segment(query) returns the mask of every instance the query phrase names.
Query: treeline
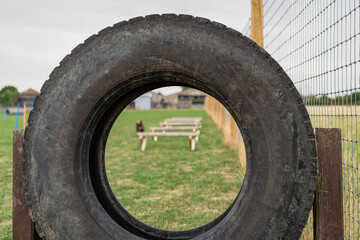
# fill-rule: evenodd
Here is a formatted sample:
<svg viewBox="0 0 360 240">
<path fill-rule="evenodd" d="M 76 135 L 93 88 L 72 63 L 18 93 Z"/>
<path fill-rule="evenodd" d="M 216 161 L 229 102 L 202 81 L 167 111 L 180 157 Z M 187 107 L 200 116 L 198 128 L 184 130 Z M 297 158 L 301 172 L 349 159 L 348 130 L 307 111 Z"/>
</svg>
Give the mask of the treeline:
<svg viewBox="0 0 360 240">
<path fill-rule="evenodd" d="M 334 98 L 328 97 L 328 96 L 324 94 L 320 96 L 315 96 L 311 95 L 302 97 L 305 104 L 308 105 L 360 105 L 360 92 L 354 92 L 354 93 L 342 96 L 338 96 Z"/>
<path fill-rule="evenodd" d="M 18 101 L 18 91 L 16 87 L 12 86 L 4 86 L 0 91 L 0 107 L 7 107 L 16 106 L 16 105 Z"/>
</svg>

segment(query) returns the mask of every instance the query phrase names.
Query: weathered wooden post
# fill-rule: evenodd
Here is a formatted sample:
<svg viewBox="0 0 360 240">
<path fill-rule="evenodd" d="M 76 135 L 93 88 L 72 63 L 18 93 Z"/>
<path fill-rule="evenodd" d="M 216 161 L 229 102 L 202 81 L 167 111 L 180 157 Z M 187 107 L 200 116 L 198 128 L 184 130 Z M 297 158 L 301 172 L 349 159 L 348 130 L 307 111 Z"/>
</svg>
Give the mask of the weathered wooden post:
<svg viewBox="0 0 360 240">
<path fill-rule="evenodd" d="M 29 209 L 25 199 L 22 181 L 22 158 L 23 160 L 22 152 L 22 148 L 24 141 L 24 130 L 14 130 L 13 135 L 13 201 L 12 218 L 12 222 L 13 240 L 35 240 L 40 239 L 35 231 L 34 224 L 31 219 L 29 213 Z"/>
<path fill-rule="evenodd" d="M 263 41 L 263 1 L 261 0 L 251 0 L 251 39 L 256 42 L 259 46 L 263 47 L 264 46 Z"/>
<path fill-rule="evenodd" d="M 318 240 L 333 239 L 344 239 L 343 218 L 343 207 L 342 184 L 342 157 L 341 134 L 341 130 L 336 128 L 320 128 L 315 130 L 316 134 L 316 139 L 318 162 L 318 175 L 316 195 L 314 209 L 314 239 Z"/>
</svg>

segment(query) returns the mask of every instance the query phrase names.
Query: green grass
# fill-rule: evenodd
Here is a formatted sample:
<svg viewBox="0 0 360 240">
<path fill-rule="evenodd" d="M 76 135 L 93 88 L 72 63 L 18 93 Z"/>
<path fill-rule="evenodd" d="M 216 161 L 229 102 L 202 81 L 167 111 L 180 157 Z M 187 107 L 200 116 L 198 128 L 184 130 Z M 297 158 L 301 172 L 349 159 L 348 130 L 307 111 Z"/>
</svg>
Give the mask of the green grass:
<svg viewBox="0 0 360 240">
<path fill-rule="evenodd" d="M 223 143 L 222 134 L 204 111 L 162 111 L 126 111 L 122 113 L 111 132 L 106 151 L 107 174 L 112 188 L 119 200 L 129 212 L 139 219 L 152 226 L 164 229 L 177 230 L 188 229 L 204 224 L 219 215 L 230 203 L 241 185 L 240 170 L 236 152 Z M 135 133 L 135 120 L 142 119 L 147 130 L 152 126 L 156 126 L 161 120 L 175 116 L 200 116 L 204 118 L 204 125 L 195 151 L 191 153 L 186 139 L 159 139 L 158 143 L 148 139 L 146 152 L 140 152 L 140 145 Z M 12 134 L 15 124 L 15 116 L 10 115 L 5 123 L 3 113 L 0 114 L 0 240 L 11 239 L 12 183 Z M 343 146 L 343 165 L 344 185 L 355 193 L 344 190 L 344 210 L 358 217 L 359 199 L 356 195 L 359 191 L 359 171 L 355 168 L 349 166 L 359 166 L 359 159 L 358 143 L 344 141 Z M 312 118 L 314 127 L 341 127 L 343 139 L 357 139 L 360 132 L 360 120 L 354 117 L 350 118 L 343 117 L 321 118 Z M 359 237 L 359 222 L 347 216 L 345 220 L 345 234 L 355 239 Z M 312 239 L 312 230 L 306 228 L 302 239 Z M 19 120 L 19 126 L 22 126 L 22 116 Z"/>
<path fill-rule="evenodd" d="M 224 144 L 222 134 L 204 110 L 158 110 L 156 111 L 124 111 L 116 122 L 110 134 L 106 150 L 106 168 L 110 184 L 120 203 L 134 216 L 149 225 L 163 229 L 174 230 L 181 230 L 193 228 L 205 224 L 218 216 L 231 204 L 240 188 L 242 183 L 241 170 L 236 151 Z M 4 114 L 0 112 L 0 236 L 0 240 L 12 240 L 12 230 L 11 226 L 12 214 L 12 134 L 15 124 L 15 116 L 9 114 L 5 123 Z M 140 150 L 140 144 L 135 131 L 135 123 L 137 119 L 143 120 L 147 131 L 150 126 L 156 126 L 164 119 L 177 116 L 198 116 L 204 119 L 199 142 L 197 142 L 195 151 L 190 151 L 188 140 L 184 138 L 159 138 L 158 143 L 149 139 L 145 153 Z M 22 115 L 19 119 L 19 128 L 22 129 Z"/>
<path fill-rule="evenodd" d="M 182 230 L 191 229 L 206 224 L 217 217 L 226 210 L 235 198 L 242 185 L 241 168 L 236 151 L 230 148 L 224 143 L 223 136 L 209 116 L 203 110 L 159 111 L 125 111 L 119 117 L 111 131 L 106 150 L 106 167 L 109 181 L 112 189 L 121 204 L 136 218 L 151 226 L 168 230 Z M 147 131 L 152 126 L 156 126 L 164 119 L 177 116 L 182 117 L 203 117 L 203 126 L 201 130 L 200 139 L 196 144 L 196 150 L 191 152 L 187 138 L 159 138 L 156 143 L 152 139 L 148 140 L 146 151 L 141 152 L 139 140 L 136 134 L 135 125 L 136 120 L 142 120 Z"/>
</svg>

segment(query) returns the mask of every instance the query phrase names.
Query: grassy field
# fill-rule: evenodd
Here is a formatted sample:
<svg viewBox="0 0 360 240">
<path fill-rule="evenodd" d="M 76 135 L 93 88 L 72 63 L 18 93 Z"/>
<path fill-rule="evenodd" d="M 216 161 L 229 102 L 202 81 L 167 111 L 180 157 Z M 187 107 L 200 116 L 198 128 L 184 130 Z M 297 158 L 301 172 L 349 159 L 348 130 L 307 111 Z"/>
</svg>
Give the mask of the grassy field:
<svg viewBox="0 0 360 240">
<path fill-rule="evenodd" d="M 208 222 L 224 211 L 234 198 L 241 185 L 240 168 L 235 151 L 224 144 L 222 134 L 204 111 L 162 111 L 125 111 L 120 115 L 111 132 L 106 150 L 106 167 L 110 184 L 119 201 L 129 212 L 142 221 L 152 226 L 172 230 L 180 230 L 192 228 Z M 343 157 L 344 205 L 345 234 L 347 238 L 356 239 L 360 238 L 359 229 L 359 169 L 358 136 L 360 132 L 360 119 L 355 116 L 360 110 L 356 107 L 346 108 L 322 107 L 308 107 L 314 127 L 336 127 L 342 129 Z M 175 116 L 200 116 L 204 118 L 204 125 L 194 153 L 189 150 L 187 139 L 160 139 L 157 143 L 149 139 L 145 153 L 140 151 L 140 145 L 135 132 L 135 120 L 142 119 L 148 131 L 150 126 L 156 126 L 161 120 Z M 3 122 L 4 114 L 0 114 L 0 240 L 11 239 L 11 223 L 12 133 L 15 123 L 15 116 L 8 116 L 7 122 Z M 306 228 L 302 239 L 312 239 L 312 228 Z M 18 123 L 22 123 L 21 116 Z M 339 114 L 344 116 L 332 116 Z"/>
<path fill-rule="evenodd" d="M 240 165 L 236 152 L 224 143 L 222 134 L 217 128 L 205 111 L 182 111 L 129 111 L 122 113 L 111 131 L 106 151 L 106 168 L 110 184 L 120 203 L 134 216 L 148 225 L 167 230 L 184 230 L 194 228 L 205 224 L 214 219 L 227 209 L 236 196 L 241 187 L 242 181 Z M 200 139 L 196 144 L 196 150 L 191 152 L 187 138 L 161 138 L 156 142 L 149 139 L 145 153 L 140 150 L 140 144 L 135 131 L 135 120 L 142 120 L 147 130 L 151 126 L 156 126 L 163 120 L 174 116 L 185 117 L 203 117 L 203 126 L 201 130 Z"/>
<path fill-rule="evenodd" d="M 230 148 L 224 143 L 222 134 L 204 110 L 157 110 L 155 111 L 125 111 L 119 117 L 111 131 L 106 149 L 106 168 L 110 184 L 119 201 L 133 216 L 149 225 L 163 229 L 172 230 L 179 230 L 190 229 L 205 224 L 218 216 L 229 206 L 236 196 L 242 184 L 241 170 L 236 150 Z M 150 126 L 156 126 L 164 119 L 176 116 L 194 116 L 203 117 L 203 125 L 199 142 L 197 142 L 195 151 L 190 151 L 188 140 L 184 138 L 165 139 L 160 137 L 158 142 L 148 141 L 146 152 L 140 151 L 140 144 L 136 135 L 135 126 L 136 120 L 141 119 L 147 131 Z M 8 116 L 6 122 L 3 121 L 4 115 L 0 113 L 0 233 L 0 240 L 11 239 L 12 179 L 12 134 L 15 124 L 15 116 Z M 22 116 L 18 121 L 22 127 Z"/>
</svg>

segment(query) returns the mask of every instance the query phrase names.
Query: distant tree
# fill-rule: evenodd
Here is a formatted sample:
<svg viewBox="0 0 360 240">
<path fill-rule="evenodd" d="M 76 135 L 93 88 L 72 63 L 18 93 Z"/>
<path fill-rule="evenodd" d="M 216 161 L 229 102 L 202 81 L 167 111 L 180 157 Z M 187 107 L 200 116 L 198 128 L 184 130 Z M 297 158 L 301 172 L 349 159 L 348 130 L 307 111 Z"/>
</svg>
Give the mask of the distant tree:
<svg viewBox="0 0 360 240">
<path fill-rule="evenodd" d="M 12 86 L 4 86 L 0 91 L 0 103 L 5 107 L 14 106 L 17 102 L 18 90 L 16 87 Z"/>
<path fill-rule="evenodd" d="M 355 92 L 351 94 L 351 104 L 360 104 L 360 92 Z"/>
<path fill-rule="evenodd" d="M 323 95 L 317 96 L 312 95 L 304 96 L 303 98 L 306 105 L 334 105 L 336 100 L 336 99 L 328 97 L 326 94 L 321 94 Z"/>
<path fill-rule="evenodd" d="M 336 103 L 340 105 L 360 105 L 360 92 L 354 92 L 354 93 L 341 96 L 337 96 L 336 99 Z"/>
<path fill-rule="evenodd" d="M 353 92 L 355 93 L 345 95 L 337 96 L 333 98 L 326 96 L 328 95 L 323 94 L 319 96 L 310 95 L 304 96 L 303 95 L 303 100 L 306 105 L 360 105 L 360 92 Z"/>
</svg>

